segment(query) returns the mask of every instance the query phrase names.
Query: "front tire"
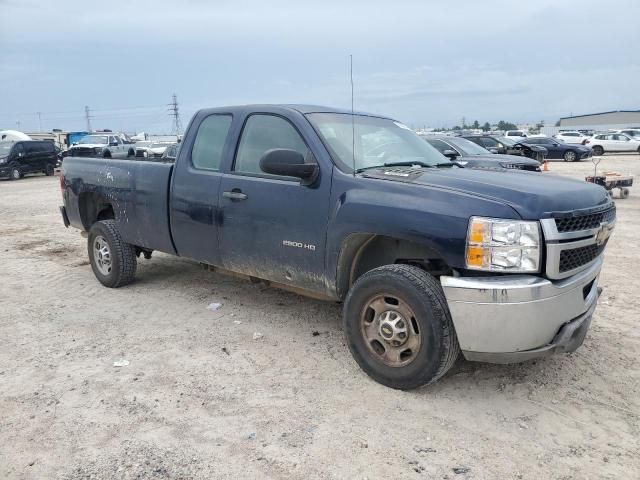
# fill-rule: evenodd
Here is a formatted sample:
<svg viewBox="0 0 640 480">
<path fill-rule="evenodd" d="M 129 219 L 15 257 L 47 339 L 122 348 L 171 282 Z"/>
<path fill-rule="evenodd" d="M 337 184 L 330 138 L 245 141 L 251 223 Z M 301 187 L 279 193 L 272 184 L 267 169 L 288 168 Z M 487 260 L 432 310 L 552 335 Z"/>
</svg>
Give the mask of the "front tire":
<svg viewBox="0 0 640 480">
<path fill-rule="evenodd" d="M 23 174 L 21 170 L 18 166 L 13 166 L 10 172 L 10 176 L 11 180 L 18 180 L 22 178 L 23 178 Z"/>
<path fill-rule="evenodd" d="M 123 241 L 121 236 L 113 220 L 105 220 L 94 223 L 90 230 L 88 238 L 88 254 L 92 269 L 97 279 L 106 287 L 115 288 L 131 283 L 134 279 L 137 265 L 135 247 Z"/>
<path fill-rule="evenodd" d="M 575 152 L 570 150 L 569 150 L 565 152 L 563 156 L 565 162 L 572 162 L 576 161 L 577 157 Z"/>
<path fill-rule="evenodd" d="M 459 355 L 460 349 L 447 303 L 440 285 L 434 277 L 417 267 L 406 265 L 388 265 L 371 270 L 361 276 L 352 287 L 346 298 L 343 311 L 343 325 L 348 346 L 357 363 L 374 380 L 388 387 L 405 390 L 412 389 L 434 382 L 443 376 L 455 362 Z"/>
<path fill-rule="evenodd" d="M 603 147 L 599 146 L 594 146 L 593 149 L 593 154 L 597 156 L 601 156 L 604 154 L 604 150 Z"/>
</svg>

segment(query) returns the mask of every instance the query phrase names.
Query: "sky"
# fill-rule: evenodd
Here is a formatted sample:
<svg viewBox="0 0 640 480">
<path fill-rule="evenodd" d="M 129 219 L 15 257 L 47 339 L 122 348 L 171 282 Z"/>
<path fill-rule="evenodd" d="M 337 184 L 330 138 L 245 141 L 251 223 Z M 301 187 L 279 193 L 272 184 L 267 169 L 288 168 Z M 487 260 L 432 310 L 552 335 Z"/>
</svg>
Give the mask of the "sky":
<svg viewBox="0 0 640 480">
<path fill-rule="evenodd" d="M 57 128 L 73 131 L 85 129 L 84 106 L 90 106 L 92 127 L 135 132 L 170 133 L 172 124 L 167 105 L 175 92 L 184 126 L 198 108 L 255 103 L 307 103 L 350 108 L 349 55 L 353 55 L 355 109 L 391 116 L 415 128 L 453 126 L 465 121 L 531 123 L 543 120 L 550 125 L 560 117 L 601 111 L 640 109 L 640 1 L 636 0 L 459 0 L 383 1 L 373 0 L 273 1 L 137 0 L 100 2 L 91 0 L 0 0 L 0 127 L 32 132 Z"/>
</svg>

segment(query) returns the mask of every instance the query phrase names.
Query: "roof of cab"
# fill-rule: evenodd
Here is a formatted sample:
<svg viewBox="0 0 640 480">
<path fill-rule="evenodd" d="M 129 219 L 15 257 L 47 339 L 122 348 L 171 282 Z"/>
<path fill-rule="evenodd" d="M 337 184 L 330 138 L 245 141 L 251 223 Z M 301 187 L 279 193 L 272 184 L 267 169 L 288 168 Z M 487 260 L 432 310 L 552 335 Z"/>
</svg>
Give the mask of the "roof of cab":
<svg viewBox="0 0 640 480">
<path fill-rule="evenodd" d="M 207 111 L 216 111 L 225 110 L 230 112 L 236 110 L 254 110 L 258 111 L 265 109 L 281 108 L 296 111 L 302 114 L 319 113 L 327 113 L 348 114 L 352 113 L 350 109 L 346 109 L 324 106 L 305 104 L 249 104 L 247 105 L 242 105 L 208 108 L 201 109 Z M 389 119 L 387 116 L 358 111 L 352 112 L 357 115 L 368 116 Z"/>
</svg>

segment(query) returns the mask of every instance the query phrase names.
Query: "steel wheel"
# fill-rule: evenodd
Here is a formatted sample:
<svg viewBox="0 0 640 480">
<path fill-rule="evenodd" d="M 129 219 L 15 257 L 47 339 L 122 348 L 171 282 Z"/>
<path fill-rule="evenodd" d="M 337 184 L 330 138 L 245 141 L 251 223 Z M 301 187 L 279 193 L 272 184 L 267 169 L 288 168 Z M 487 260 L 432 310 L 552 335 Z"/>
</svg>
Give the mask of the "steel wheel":
<svg viewBox="0 0 640 480">
<path fill-rule="evenodd" d="M 409 364 L 414 360 L 420 349 L 422 339 L 414 313 L 407 303 L 397 296 L 389 295 L 380 295 L 372 298 L 367 301 L 361 315 L 361 331 L 365 344 L 374 357 L 390 367 L 401 367 Z"/>
<path fill-rule="evenodd" d="M 105 239 L 101 236 L 97 236 L 94 241 L 94 255 L 96 267 L 97 267 L 101 274 L 107 276 L 111 273 L 112 267 L 111 251 L 109 245 Z"/>
</svg>

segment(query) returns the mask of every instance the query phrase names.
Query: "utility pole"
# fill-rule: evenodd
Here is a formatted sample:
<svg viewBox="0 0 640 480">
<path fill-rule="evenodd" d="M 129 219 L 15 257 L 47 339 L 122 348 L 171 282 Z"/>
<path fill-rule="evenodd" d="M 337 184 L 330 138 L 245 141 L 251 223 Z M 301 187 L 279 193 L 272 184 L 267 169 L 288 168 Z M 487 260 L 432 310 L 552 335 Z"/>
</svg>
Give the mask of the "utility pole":
<svg viewBox="0 0 640 480">
<path fill-rule="evenodd" d="M 91 118 L 95 118 L 91 115 L 90 114 L 90 110 L 89 106 L 85 106 L 85 114 L 86 126 L 87 132 L 91 132 Z"/>
<path fill-rule="evenodd" d="M 178 139 L 182 131 L 182 125 L 179 113 L 179 107 L 177 97 L 178 96 L 174 93 L 172 97 L 172 103 L 168 104 L 169 108 L 169 116 L 173 117 L 172 127 L 172 131 Z"/>
<path fill-rule="evenodd" d="M 20 121 L 16 121 L 16 125 L 18 132 L 20 129 L 21 122 Z"/>
<path fill-rule="evenodd" d="M 38 117 L 39 132 L 42 132 L 41 112 L 36 112 Z"/>
</svg>

